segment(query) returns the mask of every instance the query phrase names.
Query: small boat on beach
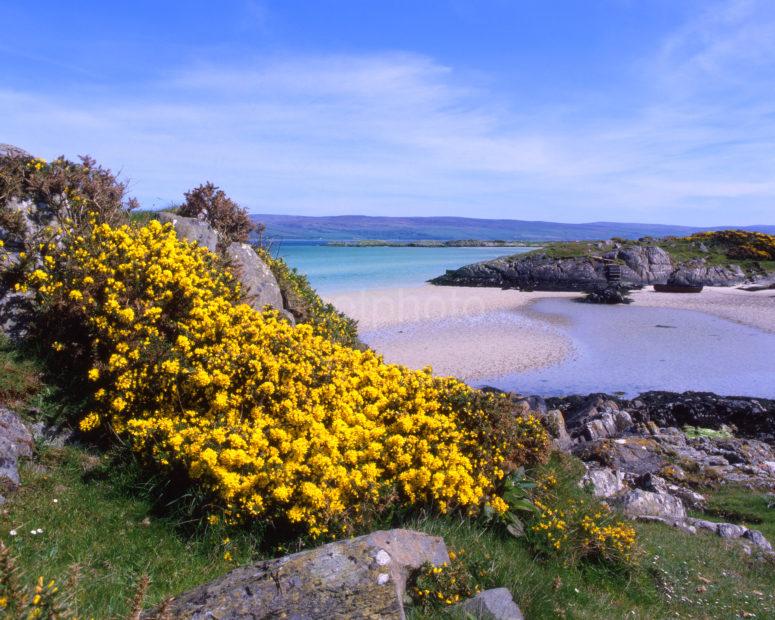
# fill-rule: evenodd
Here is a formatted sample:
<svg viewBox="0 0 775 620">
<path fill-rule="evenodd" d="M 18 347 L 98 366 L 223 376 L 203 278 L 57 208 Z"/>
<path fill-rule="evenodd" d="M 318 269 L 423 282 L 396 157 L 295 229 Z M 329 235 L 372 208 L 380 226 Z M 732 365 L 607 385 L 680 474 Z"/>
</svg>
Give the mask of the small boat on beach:
<svg viewBox="0 0 775 620">
<path fill-rule="evenodd" d="M 703 289 L 703 285 L 695 286 L 672 284 L 654 284 L 653 287 L 655 292 L 672 293 L 700 293 Z"/>
</svg>

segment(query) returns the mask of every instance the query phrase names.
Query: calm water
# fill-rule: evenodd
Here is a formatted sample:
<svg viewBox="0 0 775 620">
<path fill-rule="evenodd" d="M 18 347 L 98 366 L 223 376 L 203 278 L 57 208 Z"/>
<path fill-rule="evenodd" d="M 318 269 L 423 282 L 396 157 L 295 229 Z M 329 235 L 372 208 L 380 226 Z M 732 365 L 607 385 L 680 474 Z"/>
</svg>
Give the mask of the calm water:
<svg viewBox="0 0 775 620">
<path fill-rule="evenodd" d="M 576 350 L 569 360 L 549 368 L 491 378 L 478 383 L 529 394 L 552 395 L 583 394 L 594 392 L 622 392 L 630 396 L 649 390 L 686 391 L 708 391 L 728 395 L 743 395 L 775 398 L 775 335 L 719 318 L 694 311 L 631 306 L 601 306 L 577 303 L 572 301 L 546 299 L 533 305 L 536 314 L 566 319 L 558 329 L 572 339 Z"/>
<path fill-rule="evenodd" d="M 647 390 L 708 391 L 730 395 L 746 395 L 775 398 L 775 335 L 706 314 L 691 311 L 631 306 L 605 306 L 582 304 L 560 299 L 545 299 L 534 305 L 535 317 L 555 318 L 553 327 L 574 342 L 574 354 L 561 364 L 544 369 L 492 377 L 476 382 L 527 394 L 558 395 L 598 392 L 620 392 L 630 396 Z M 292 266 L 307 274 L 314 286 L 323 293 L 417 285 L 450 269 L 474 262 L 529 250 L 525 248 L 365 248 L 286 244 L 278 252 Z"/>
<path fill-rule="evenodd" d="M 318 245 L 284 244 L 278 247 L 277 252 L 290 265 L 308 276 L 312 284 L 319 292 L 328 293 L 419 285 L 431 278 L 442 274 L 448 269 L 454 269 L 475 262 L 483 261 L 502 256 L 525 252 L 534 248 L 423 248 L 401 247 L 337 247 Z"/>
</svg>

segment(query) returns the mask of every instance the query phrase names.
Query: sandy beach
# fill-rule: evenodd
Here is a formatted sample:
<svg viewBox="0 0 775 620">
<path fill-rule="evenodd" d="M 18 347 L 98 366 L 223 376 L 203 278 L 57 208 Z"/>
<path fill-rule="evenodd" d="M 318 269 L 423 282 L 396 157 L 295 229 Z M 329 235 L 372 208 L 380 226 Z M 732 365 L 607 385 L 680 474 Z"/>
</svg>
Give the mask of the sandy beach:
<svg viewBox="0 0 775 620">
<path fill-rule="evenodd" d="M 652 287 L 647 287 L 640 291 L 635 291 L 631 294 L 635 304 L 640 306 L 663 307 L 699 311 L 766 331 L 775 333 L 775 290 L 750 292 L 728 287 L 705 287 L 700 294 L 674 294 L 654 292 Z"/>
<path fill-rule="evenodd" d="M 548 321 L 532 317 L 524 311 L 533 300 L 547 297 L 574 297 L 567 293 L 523 293 L 490 288 L 421 286 L 363 291 L 326 296 L 336 307 L 359 321 L 359 330 L 363 339 L 389 361 L 417 368 L 431 366 L 437 374 L 457 376 L 465 380 L 473 380 L 486 376 L 548 366 L 562 361 L 572 350 L 571 342 Z"/>
<path fill-rule="evenodd" d="M 423 286 L 373 290 L 328 295 L 327 299 L 342 311 L 358 320 L 363 339 L 389 361 L 417 368 L 431 365 L 437 374 L 451 374 L 467 380 L 546 367 L 560 363 L 574 351 L 572 341 L 563 331 L 563 319 L 531 311 L 531 305 L 538 300 L 550 298 L 578 299 L 577 293 L 524 292 L 491 288 L 441 287 Z M 699 311 L 770 332 L 775 332 L 775 291 L 763 291 L 754 293 L 728 288 L 707 288 L 700 294 L 663 294 L 648 288 L 633 293 L 634 305 Z"/>
</svg>

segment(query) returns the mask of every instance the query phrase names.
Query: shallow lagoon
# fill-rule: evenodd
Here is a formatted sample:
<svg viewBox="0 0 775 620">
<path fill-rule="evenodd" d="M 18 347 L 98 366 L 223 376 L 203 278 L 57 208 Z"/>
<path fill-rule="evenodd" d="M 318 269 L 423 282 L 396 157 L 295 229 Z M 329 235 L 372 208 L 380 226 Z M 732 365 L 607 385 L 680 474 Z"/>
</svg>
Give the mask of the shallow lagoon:
<svg viewBox="0 0 775 620">
<path fill-rule="evenodd" d="M 534 316 L 552 322 L 557 330 L 572 340 L 574 351 L 564 362 L 547 368 L 488 378 L 475 383 L 524 393 L 548 396 L 605 392 L 633 396 L 648 390 L 684 391 L 708 391 L 726 395 L 742 395 L 775 398 L 775 334 L 695 311 L 631 306 L 599 306 L 558 299 L 546 299 L 535 303 L 531 309 Z"/>
<path fill-rule="evenodd" d="M 343 247 L 308 244 L 285 244 L 278 245 L 276 252 L 291 266 L 306 274 L 313 286 L 320 292 L 326 294 L 350 291 L 418 285 L 445 272 L 468 264 L 529 251 L 535 248 L 513 247 L 491 248 L 472 247 L 428 248 L 404 247 Z"/>
</svg>

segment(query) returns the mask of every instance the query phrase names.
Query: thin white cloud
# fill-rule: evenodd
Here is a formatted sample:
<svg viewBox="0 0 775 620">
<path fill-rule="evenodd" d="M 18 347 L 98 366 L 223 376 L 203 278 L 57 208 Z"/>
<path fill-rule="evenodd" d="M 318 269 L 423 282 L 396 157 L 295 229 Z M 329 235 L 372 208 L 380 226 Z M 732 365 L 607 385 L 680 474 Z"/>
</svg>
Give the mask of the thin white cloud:
<svg viewBox="0 0 775 620">
<path fill-rule="evenodd" d="M 554 109 L 524 109 L 497 92 L 497 86 L 483 87 L 427 56 L 403 53 L 267 58 L 237 66 L 201 65 L 177 72 L 136 92 L 85 90 L 78 96 L 0 90 L 0 129 L 3 141 L 12 142 L 44 156 L 88 152 L 132 177 L 134 191 L 148 204 L 163 205 L 196 183 L 210 178 L 255 212 L 330 213 L 447 214 L 575 221 L 607 219 L 696 223 L 769 223 L 775 221 L 775 105 L 770 94 L 775 86 L 775 19 L 765 3 L 739 0 L 716 5 L 674 34 L 643 61 L 641 105 L 605 117 L 589 99 L 569 100 Z M 741 86 L 741 75 L 754 84 Z"/>
</svg>

